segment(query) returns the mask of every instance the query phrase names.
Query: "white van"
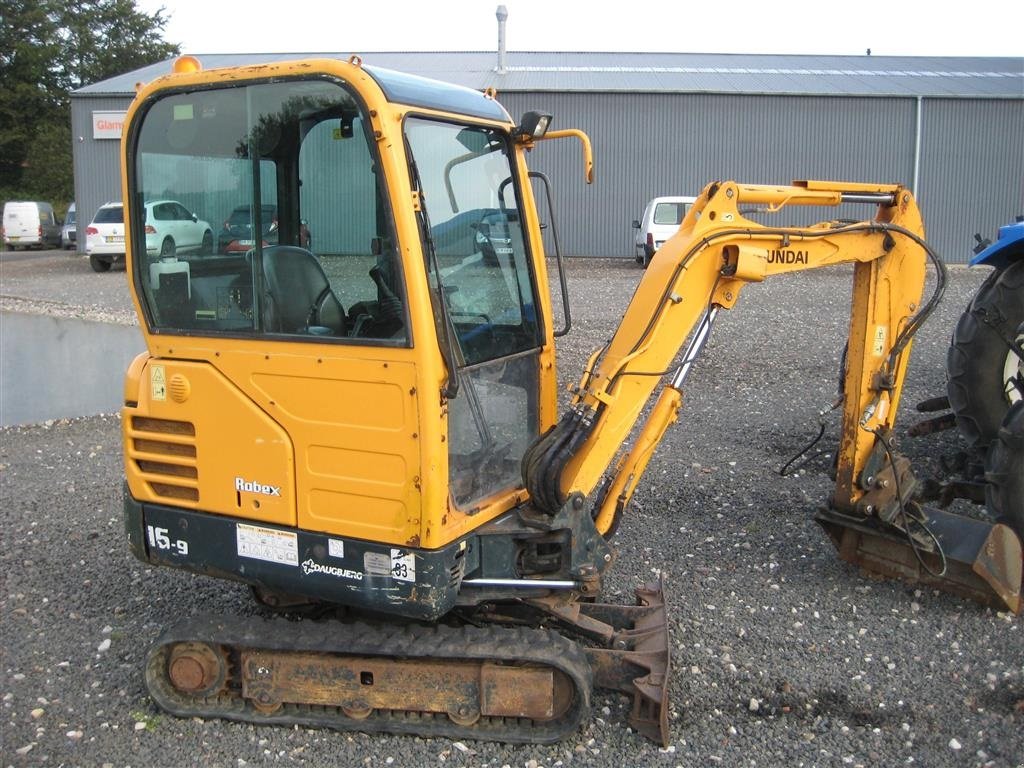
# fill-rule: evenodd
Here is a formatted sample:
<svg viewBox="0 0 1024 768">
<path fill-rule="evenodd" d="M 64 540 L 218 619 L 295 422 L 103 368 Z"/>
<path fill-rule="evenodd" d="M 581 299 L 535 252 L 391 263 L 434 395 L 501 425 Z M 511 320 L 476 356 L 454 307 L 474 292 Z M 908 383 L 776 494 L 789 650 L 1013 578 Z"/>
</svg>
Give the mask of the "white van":
<svg viewBox="0 0 1024 768">
<path fill-rule="evenodd" d="M 12 250 L 19 248 L 40 247 L 59 247 L 61 242 L 61 224 L 57 221 L 51 204 L 43 202 L 12 201 L 5 203 L 3 213 L 3 240 L 6 247 Z"/>
<path fill-rule="evenodd" d="M 646 206 L 642 219 L 632 221 L 632 227 L 637 230 L 635 236 L 635 260 L 646 268 L 654 254 L 666 240 L 675 234 L 689 209 L 696 200 L 696 197 L 680 196 L 666 196 L 652 199 Z"/>
</svg>

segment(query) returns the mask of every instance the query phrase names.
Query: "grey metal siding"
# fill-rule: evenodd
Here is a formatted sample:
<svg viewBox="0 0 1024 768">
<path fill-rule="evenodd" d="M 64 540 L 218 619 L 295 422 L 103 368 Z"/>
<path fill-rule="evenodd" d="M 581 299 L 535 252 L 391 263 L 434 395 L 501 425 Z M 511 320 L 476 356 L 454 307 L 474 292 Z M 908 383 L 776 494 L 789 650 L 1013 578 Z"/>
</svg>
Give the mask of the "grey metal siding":
<svg viewBox="0 0 1024 768">
<path fill-rule="evenodd" d="M 533 108 L 553 112 L 555 127 L 579 127 L 589 134 L 595 146 L 595 185 L 585 188 L 577 146 L 542 144 L 531 155 L 530 166 L 549 175 L 555 187 L 561 242 L 566 255 L 628 256 L 634 253 L 630 222 L 639 216 L 647 200 L 658 195 L 696 194 L 708 181 L 723 179 L 772 184 L 808 179 L 914 184 L 917 110 L 917 99 L 697 94 L 584 94 L 535 92 L 498 94 L 513 117 Z M 1021 188 L 1024 171 L 1024 101 L 925 99 L 918 192 L 929 240 L 949 263 L 965 263 L 971 254 L 965 247 L 974 231 L 990 232 L 1022 211 Z M 823 210 L 809 218 L 870 217 L 874 213 L 861 206 L 844 206 L 837 211 Z"/>
<path fill-rule="evenodd" d="M 1024 100 L 925 100 L 923 104 L 922 135 L 922 168 L 918 196 L 925 212 L 925 225 L 928 237 L 949 263 L 965 263 L 973 254 L 974 232 L 994 240 L 999 226 L 1012 222 L 1017 215 L 1024 215 Z"/>
<path fill-rule="evenodd" d="M 728 178 L 755 183 L 783 183 L 802 178 L 913 183 L 918 99 L 895 97 L 875 98 L 714 94 L 499 92 L 499 99 L 515 118 L 531 108 L 553 112 L 555 127 L 579 127 L 593 139 L 596 164 L 596 184 L 584 185 L 580 149 L 573 140 L 540 144 L 530 157 L 530 166 L 549 175 L 554 185 L 562 247 L 566 255 L 633 256 L 632 220 L 638 218 L 647 200 L 657 195 L 696 194 L 709 181 Z M 928 239 L 949 263 L 966 263 L 974 232 L 993 238 L 996 229 L 1024 211 L 1024 99 L 926 99 L 921 100 L 921 149 L 917 195 L 924 214 Z M 120 197 L 119 142 L 92 140 L 91 111 L 127 109 L 129 98 L 85 98 L 72 98 L 75 190 L 83 230 L 100 204 Z M 845 206 L 838 212 L 822 211 L 822 216 L 869 217 L 864 207 Z"/>
<path fill-rule="evenodd" d="M 106 202 L 121 200 L 120 174 L 120 141 L 110 139 L 100 140 L 93 139 L 92 124 L 92 111 L 126 111 L 132 99 L 123 97 L 105 98 L 91 98 L 73 97 L 71 101 L 72 111 L 73 165 L 78 234 L 77 238 L 79 249 L 84 252 L 85 244 L 85 229 L 91 221 L 97 209 Z"/>
<path fill-rule="evenodd" d="M 662 195 L 696 195 L 709 181 L 731 179 L 749 183 L 784 184 L 796 179 L 837 179 L 847 181 L 911 181 L 913 168 L 914 101 L 891 99 L 847 99 L 827 97 L 783 97 L 698 94 L 518 94 L 498 94 L 513 115 L 538 107 L 554 112 L 554 127 L 579 127 L 591 135 L 595 154 L 595 183 L 592 189 L 583 188 L 578 148 L 541 143 L 530 158 L 531 166 L 551 176 L 556 187 L 560 236 L 569 255 L 633 255 L 632 219 L 639 218 L 648 199 Z M 808 222 L 837 215 L 834 211 L 816 211 L 788 221 Z M 858 209 L 847 206 L 839 215 L 858 216 Z"/>
</svg>

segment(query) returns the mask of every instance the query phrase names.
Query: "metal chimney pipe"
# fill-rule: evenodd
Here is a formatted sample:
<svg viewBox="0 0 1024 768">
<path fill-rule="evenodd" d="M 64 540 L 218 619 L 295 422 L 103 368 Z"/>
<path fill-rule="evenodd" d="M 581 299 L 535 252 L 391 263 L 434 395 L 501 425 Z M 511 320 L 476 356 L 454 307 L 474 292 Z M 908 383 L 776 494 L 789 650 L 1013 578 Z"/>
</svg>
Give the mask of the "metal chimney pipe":
<svg viewBox="0 0 1024 768">
<path fill-rule="evenodd" d="M 498 21 L 498 46 L 497 73 L 502 74 L 506 73 L 506 40 L 505 31 L 508 12 L 504 5 L 498 5 L 496 12 L 496 17 Z"/>
</svg>

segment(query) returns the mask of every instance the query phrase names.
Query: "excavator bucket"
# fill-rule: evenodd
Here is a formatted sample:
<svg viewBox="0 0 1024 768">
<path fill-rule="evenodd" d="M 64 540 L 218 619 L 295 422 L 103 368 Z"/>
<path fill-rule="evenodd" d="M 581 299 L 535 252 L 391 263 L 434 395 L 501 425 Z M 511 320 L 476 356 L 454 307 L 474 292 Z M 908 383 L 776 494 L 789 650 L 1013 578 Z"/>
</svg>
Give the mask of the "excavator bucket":
<svg viewBox="0 0 1024 768">
<path fill-rule="evenodd" d="M 949 513 L 935 508 L 925 507 L 924 524 L 930 533 L 931 545 L 914 542 L 902 531 L 882 526 L 873 517 L 859 520 L 827 510 L 820 511 L 815 517 L 828 534 L 843 560 L 860 567 L 868 573 L 919 583 L 971 599 L 1000 610 L 1008 610 L 1016 614 L 1021 612 L 1022 549 L 1020 540 L 1009 527 Z"/>
</svg>

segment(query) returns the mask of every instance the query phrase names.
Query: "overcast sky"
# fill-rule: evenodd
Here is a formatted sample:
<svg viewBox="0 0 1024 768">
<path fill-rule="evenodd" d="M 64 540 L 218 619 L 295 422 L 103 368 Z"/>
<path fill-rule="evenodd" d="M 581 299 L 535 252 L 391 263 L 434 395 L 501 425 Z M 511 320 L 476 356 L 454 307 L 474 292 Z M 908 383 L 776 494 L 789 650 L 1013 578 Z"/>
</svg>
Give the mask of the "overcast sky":
<svg viewBox="0 0 1024 768">
<path fill-rule="evenodd" d="M 967 2 L 906 0 L 900 3 L 782 0 L 698 2 L 683 0 L 609 0 L 603 3 L 578 0 L 506 0 L 508 51 L 641 51 L 863 55 L 869 47 L 874 55 L 955 56 L 1024 56 L 1024 2 L 1020 0 L 971 0 Z M 497 41 L 496 0 L 252 0 L 230 3 L 208 0 L 137 0 L 137 5 L 148 13 L 165 6 L 170 19 L 166 31 L 168 41 L 182 44 L 183 53 L 332 52 L 496 50 Z"/>
</svg>

